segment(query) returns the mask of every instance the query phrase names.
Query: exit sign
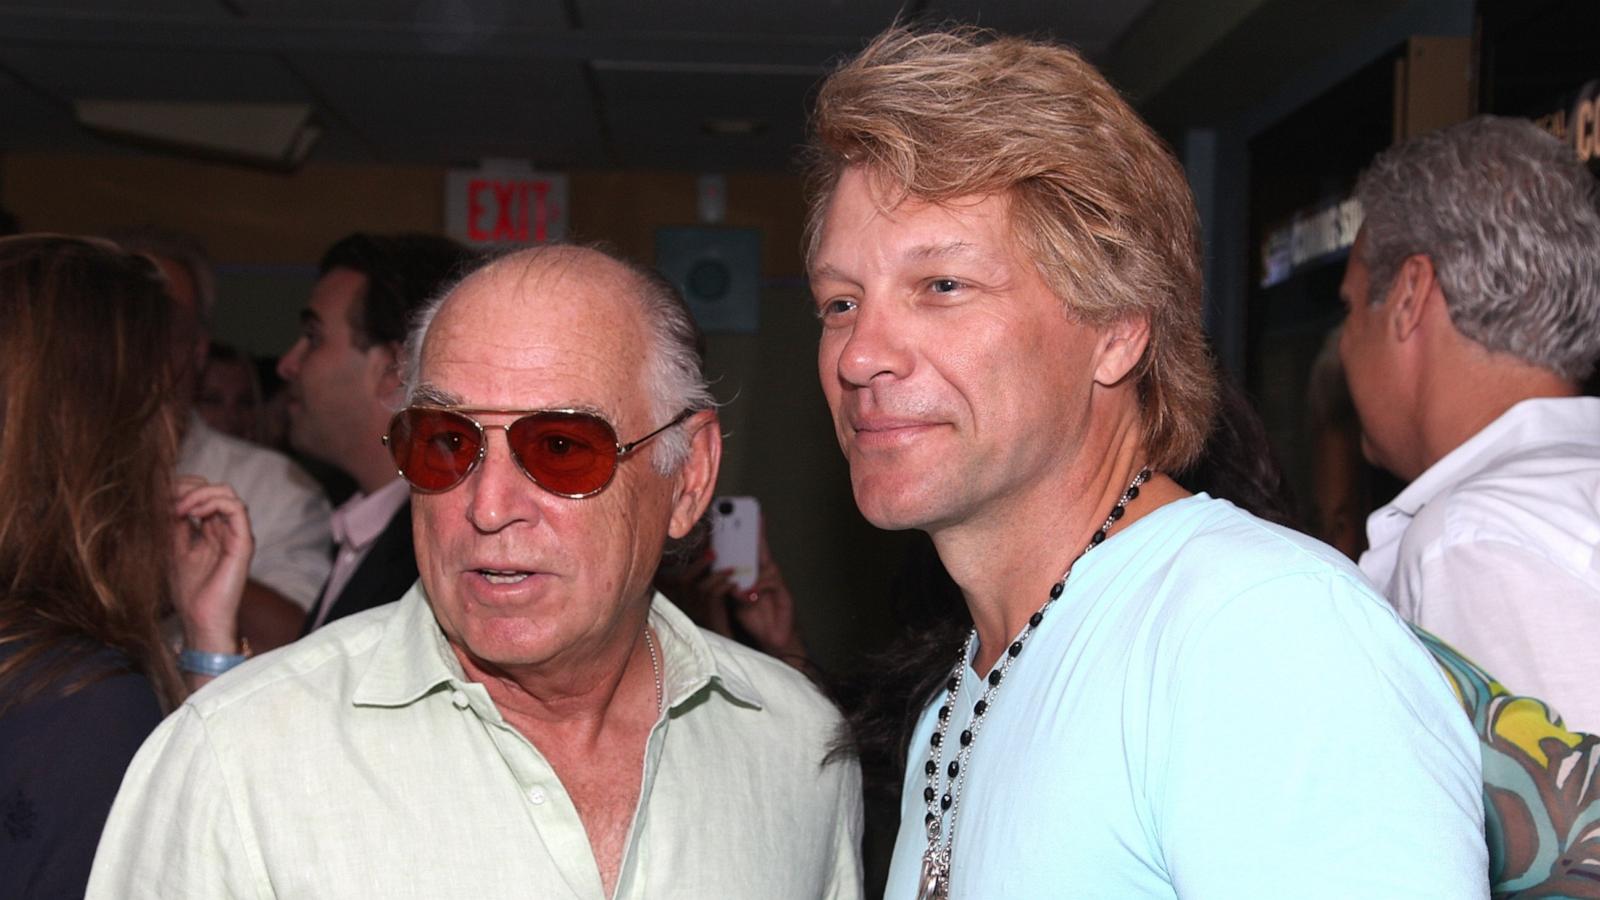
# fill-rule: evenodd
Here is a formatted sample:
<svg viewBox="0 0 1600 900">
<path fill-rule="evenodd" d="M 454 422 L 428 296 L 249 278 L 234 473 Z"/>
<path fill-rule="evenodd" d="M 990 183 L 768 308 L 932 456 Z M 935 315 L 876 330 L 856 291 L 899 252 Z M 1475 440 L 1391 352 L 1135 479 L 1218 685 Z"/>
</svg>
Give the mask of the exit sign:
<svg viewBox="0 0 1600 900">
<path fill-rule="evenodd" d="M 509 167 L 488 167 L 475 170 L 450 170 L 446 183 L 446 228 L 451 236 L 472 246 L 494 247 L 555 242 L 565 238 L 567 217 L 567 177 L 562 174 L 542 173 Z"/>
</svg>

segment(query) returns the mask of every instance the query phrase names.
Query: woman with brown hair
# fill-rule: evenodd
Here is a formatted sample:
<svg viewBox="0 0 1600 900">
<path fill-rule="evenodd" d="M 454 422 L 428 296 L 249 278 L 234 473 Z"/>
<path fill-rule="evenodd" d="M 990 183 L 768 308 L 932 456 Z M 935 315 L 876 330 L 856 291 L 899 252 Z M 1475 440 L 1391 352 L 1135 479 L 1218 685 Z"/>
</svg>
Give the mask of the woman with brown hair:
<svg viewBox="0 0 1600 900">
<path fill-rule="evenodd" d="M 127 764 L 149 731 L 194 688 L 241 659 L 234 620 L 253 547 L 246 510 L 230 488 L 172 476 L 177 439 L 172 405 L 177 346 L 163 282 L 154 265 L 109 243 L 57 236 L 26 235 L 0 239 L 0 871 L 12 896 L 81 896 L 103 823 Z M 175 660 L 157 624 L 172 609 L 181 625 L 185 651 Z"/>
</svg>

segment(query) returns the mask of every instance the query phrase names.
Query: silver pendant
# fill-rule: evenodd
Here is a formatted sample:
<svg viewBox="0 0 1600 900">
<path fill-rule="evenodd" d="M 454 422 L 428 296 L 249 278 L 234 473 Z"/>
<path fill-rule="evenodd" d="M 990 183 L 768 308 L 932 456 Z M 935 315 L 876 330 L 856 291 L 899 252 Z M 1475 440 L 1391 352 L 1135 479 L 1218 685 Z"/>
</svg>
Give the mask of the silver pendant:
<svg viewBox="0 0 1600 900">
<path fill-rule="evenodd" d="M 948 896 L 948 869 L 931 850 L 924 855 L 919 880 L 919 890 L 916 900 L 945 900 Z"/>
</svg>

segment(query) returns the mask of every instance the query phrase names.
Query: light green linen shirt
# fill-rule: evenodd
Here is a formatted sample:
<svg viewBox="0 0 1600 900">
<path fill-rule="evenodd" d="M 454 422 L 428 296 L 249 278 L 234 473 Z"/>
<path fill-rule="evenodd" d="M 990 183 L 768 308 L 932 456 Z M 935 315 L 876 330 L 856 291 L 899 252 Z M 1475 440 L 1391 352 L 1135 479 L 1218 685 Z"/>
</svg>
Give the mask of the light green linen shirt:
<svg viewBox="0 0 1600 900">
<path fill-rule="evenodd" d="M 250 661 L 197 693 L 156 730 L 134 759 L 112 810 L 91 874 L 88 897 L 603 898 L 599 871 L 575 807 L 543 755 L 503 719 L 482 685 L 465 680 L 418 584 L 401 601 L 336 622 L 290 646 Z M 617 898 L 857 898 L 861 896 L 861 775 L 854 761 L 821 763 L 840 722 L 838 713 L 809 682 L 782 663 L 699 629 L 658 594 L 649 613 L 662 650 L 667 711 L 649 734 L 640 797 L 616 886 Z"/>
</svg>

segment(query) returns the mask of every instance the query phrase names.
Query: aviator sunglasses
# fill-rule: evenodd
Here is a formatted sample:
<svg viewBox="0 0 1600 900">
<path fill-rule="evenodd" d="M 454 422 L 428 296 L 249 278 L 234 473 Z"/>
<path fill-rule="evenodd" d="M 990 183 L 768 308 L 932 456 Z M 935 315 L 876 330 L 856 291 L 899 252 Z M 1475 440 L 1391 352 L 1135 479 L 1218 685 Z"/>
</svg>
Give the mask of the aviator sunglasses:
<svg viewBox="0 0 1600 900">
<path fill-rule="evenodd" d="M 412 405 L 395 414 L 383 439 L 403 477 L 417 490 L 431 494 L 447 491 L 462 483 L 485 458 L 487 441 L 484 426 L 470 416 L 488 414 L 522 414 L 509 424 L 487 426 L 505 430 L 512 457 L 525 475 L 544 490 L 569 499 L 587 498 L 600 492 L 613 480 L 619 461 L 655 437 L 693 415 L 694 409 L 685 409 L 666 424 L 636 440 L 621 444 L 612 425 L 600 416 L 579 410 L 557 409 L 531 411 L 482 408 L 447 408 Z"/>
</svg>

